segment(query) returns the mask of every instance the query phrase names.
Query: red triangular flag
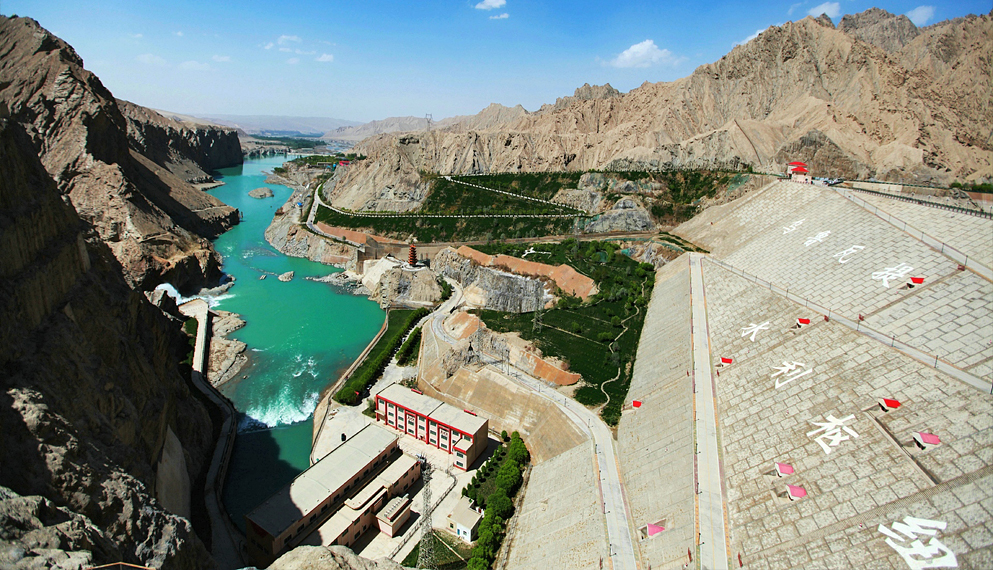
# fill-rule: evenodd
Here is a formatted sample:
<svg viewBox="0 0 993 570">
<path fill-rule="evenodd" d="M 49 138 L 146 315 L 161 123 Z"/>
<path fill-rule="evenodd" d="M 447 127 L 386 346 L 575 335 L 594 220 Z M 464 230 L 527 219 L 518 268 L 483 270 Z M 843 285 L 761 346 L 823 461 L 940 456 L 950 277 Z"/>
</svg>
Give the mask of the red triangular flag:
<svg viewBox="0 0 993 570">
<path fill-rule="evenodd" d="M 809 322 L 811 322 L 809 318 L 798 318 L 798 323 L 802 325 L 806 325 L 811 323 Z"/>
<path fill-rule="evenodd" d="M 917 284 L 921 284 L 925 281 L 923 277 L 911 277 L 911 279 L 912 283 Z"/>
<path fill-rule="evenodd" d="M 725 364 L 729 364 L 733 362 L 733 358 L 721 357 L 721 363 Z"/>
<path fill-rule="evenodd" d="M 634 400 L 632 403 L 633 407 L 636 408 L 640 408 L 642 404 L 642 402 L 637 400 Z"/>
</svg>

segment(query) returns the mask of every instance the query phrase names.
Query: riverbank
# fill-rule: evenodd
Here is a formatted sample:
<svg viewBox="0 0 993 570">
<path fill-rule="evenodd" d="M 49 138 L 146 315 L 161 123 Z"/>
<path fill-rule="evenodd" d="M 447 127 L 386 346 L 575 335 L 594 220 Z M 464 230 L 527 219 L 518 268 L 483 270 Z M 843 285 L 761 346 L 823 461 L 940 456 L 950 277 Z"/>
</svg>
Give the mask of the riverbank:
<svg viewBox="0 0 993 570">
<path fill-rule="evenodd" d="M 308 467 L 313 433 L 311 418 L 321 392 L 354 360 L 382 325 L 383 313 L 375 303 L 316 280 L 339 270 L 301 258 L 285 256 L 266 240 L 265 234 L 279 207 L 304 188 L 265 183 L 269 171 L 283 163 L 281 157 L 247 161 L 243 166 L 218 171 L 217 178 L 226 184 L 210 192 L 243 213 L 243 222 L 214 241 L 214 246 L 223 257 L 223 270 L 236 284 L 210 299 L 213 312 L 232 316 L 231 326 L 223 327 L 219 318 L 215 333 L 225 333 L 224 339 L 236 343 L 212 358 L 233 363 L 219 378 L 218 388 L 236 407 L 237 437 L 234 444 L 223 491 L 224 505 L 234 525 L 243 529 L 246 514 Z M 264 186 L 273 190 L 274 199 L 259 200 L 248 196 L 249 191 Z M 286 283 L 274 277 L 292 271 L 296 278 Z"/>
</svg>

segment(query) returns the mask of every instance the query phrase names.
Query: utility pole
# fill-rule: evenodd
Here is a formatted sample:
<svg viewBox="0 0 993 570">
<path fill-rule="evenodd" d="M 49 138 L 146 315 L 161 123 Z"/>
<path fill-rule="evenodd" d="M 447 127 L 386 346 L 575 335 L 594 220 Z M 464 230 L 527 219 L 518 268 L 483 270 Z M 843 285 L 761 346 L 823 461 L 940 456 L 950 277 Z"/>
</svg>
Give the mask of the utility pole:
<svg viewBox="0 0 993 570">
<path fill-rule="evenodd" d="M 533 322 L 533 332 L 540 333 L 543 326 L 543 294 L 542 296 L 543 290 L 540 283 L 536 289 L 536 305 Z"/>
<path fill-rule="evenodd" d="M 417 568 L 424 569 L 435 569 L 434 542 L 431 519 L 432 510 L 431 505 L 431 492 L 430 488 L 431 476 L 431 467 L 425 458 L 422 462 L 423 500 L 422 515 L 420 523 L 421 527 L 421 537 L 419 548 L 417 564 Z"/>
</svg>

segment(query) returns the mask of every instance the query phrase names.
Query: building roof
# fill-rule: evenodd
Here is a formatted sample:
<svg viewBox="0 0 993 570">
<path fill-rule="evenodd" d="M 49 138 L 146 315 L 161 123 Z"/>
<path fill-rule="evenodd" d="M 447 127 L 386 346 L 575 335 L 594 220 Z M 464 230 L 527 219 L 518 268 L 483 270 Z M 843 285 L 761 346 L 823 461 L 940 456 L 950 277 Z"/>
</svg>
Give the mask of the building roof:
<svg viewBox="0 0 993 570">
<path fill-rule="evenodd" d="M 273 536 L 278 536 L 309 513 L 339 489 L 357 473 L 362 471 L 380 454 L 391 446 L 397 439 L 396 435 L 386 429 L 371 423 L 341 444 L 248 514 L 248 518 Z"/>
<path fill-rule="evenodd" d="M 469 413 L 448 404 L 444 404 L 430 414 L 431 419 L 449 426 L 466 434 L 474 435 L 487 423 L 486 419 Z"/>
<path fill-rule="evenodd" d="M 403 513 L 404 508 L 411 504 L 411 499 L 406 495 L 401 496 L 397 496 L 390 500 L 377 515 L 377 518 L 389 522 L 394 521 L 399 515 Z"/>
<path fill-rule="evenodd" d="M 429 397 L 397 384 L 392 384 L 381 391 L 377 394 L 394 403 L 402 406 L 419 414 L 426 416 L 431 415 L 443 403 L 438 400 Z"/>
<path fill-rule="evenodd" d="M 806 173 L 810 172 L 805 168 L 801 167 L 795 167 L 797 168 L 793 168 L 791 172 L 796 173 Z"/>
<path fill-rule="evenodd" d="M 792 162 L 788 163 L 788 166 L 807 166 L 805 163 L 797 161 Z"/>
<path fill-rule="evenodd" d="M 471 508 L 471 502 L 469 498 L 465 497 L 461 497 L 453 509 L 452 513 L 447 516 L 459 525 L 471 529 L 476 528 L 483 515 Z"/>
</svg>

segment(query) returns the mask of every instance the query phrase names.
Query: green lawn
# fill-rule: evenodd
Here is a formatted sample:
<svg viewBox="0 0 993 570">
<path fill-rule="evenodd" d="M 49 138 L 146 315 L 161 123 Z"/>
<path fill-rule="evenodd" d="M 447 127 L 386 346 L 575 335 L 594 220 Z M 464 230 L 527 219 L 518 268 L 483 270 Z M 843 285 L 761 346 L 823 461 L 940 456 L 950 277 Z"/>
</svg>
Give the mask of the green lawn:
<svg viewBox="0 0 993 570">
<path fill-rule="evenodd" d="M 459 539 L 440 531 L 433 531 L 435 566 L 438 570 L 462 570 L 466 568 L 467 562 L 471 555 L 471 548 Z M 401 565 L 408 568 L 416 568 L 419 552 L 420 542 L 414 548 L 403 560 Z"/>
<path fill-rule="evenodd" d="M 555 308 L 543 311 L 541 331 L 534 330 L 534 313 L 520 314 L 483 310 L 477 312 L 490 329 L 500 332 L 519 332 L 522 338 L 532 341 L 544 354 L 561 358 L 569 363 L 570 371 L 583 375 L 582 384 L 575 396 L 578 402 L 595 407 L 609 401 L 600 414 L 608 424 L 616 425 L 630 382 L 630 376 L 644 320 L 646 306 L 654 281 L 654 270 L 619 253 L 617 245 L 607 242 L 579 242 L 567 240 L 560 244 L 491 244 L 477 248 L 487 253 L 520 256 L 530 247 L 548 254 L 532 254 L 527 258 L 555 265 L 565 263 L 594 279 L 601 291 L 584 303 L 574 298 L 563 298 Z"/>
</svg>

